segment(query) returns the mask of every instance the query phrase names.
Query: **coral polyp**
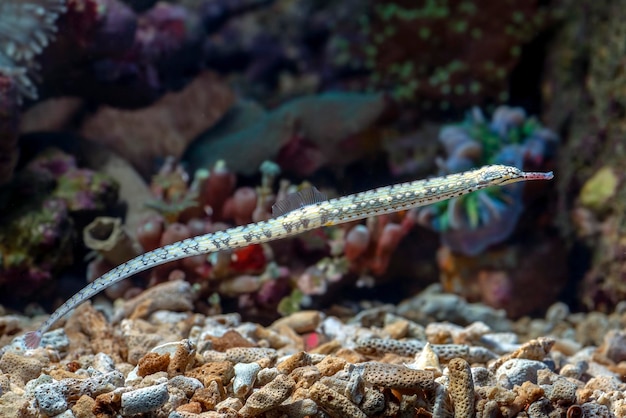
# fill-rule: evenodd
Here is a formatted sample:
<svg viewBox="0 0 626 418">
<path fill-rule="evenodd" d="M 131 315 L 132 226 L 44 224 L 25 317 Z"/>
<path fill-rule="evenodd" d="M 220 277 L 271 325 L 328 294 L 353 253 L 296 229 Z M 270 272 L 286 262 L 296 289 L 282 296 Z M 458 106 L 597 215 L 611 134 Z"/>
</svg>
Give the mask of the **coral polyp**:
<svg viewBox="0 0 626 418">
<path fill-rule="evenodd" d="M 520 167 L 539 167 L 544 165 L 553 152 L 558 138 L 553 132 L 543 127 L 537 119 L 527 116 L 523 109 L 504 106 L 499 106 L 489 122 L 480 109 L 474 108 L 468 115 L 465 121 L 459 124 L 446 126 L 440 131 L 439 140 L 446 154 L 445 158 L 438 159 L 437 163 L 442 174 L 458 172 L 487 164 L 504 164 Z M 498 189 L 490 188 L 421 209 L 418 218 L 419 222 L 440 232 L 443 243 L 455 251 L 467 255 L 477 255 L 491 245 L 504 241 L 511 235 L 524 208 L 522 196 L 524 185 L 520 183 L 506 186 Z"/>
<path fill-rule="evenodd" d="M 508 99 L 508 80 L 513 69 L 519 61 L 524 47 L 545 27 L 549 17 L 539 1 L 519 1 L 477 2 L 458 0 L 440 1 L 373 0 L 367 12 L 359 17 L 360 33 L 368 41 L 363 44 L 361 53 L 365 68 L 370 72 L 369 85 L 374 88 L 387 88 L 398 101 L 417 100 L 423 109 L 438 108 L 442 110 L 483 103 L 488 101 L 503 102 Z"/>
<path fill-rule="evenodd" d="M 37 68 L 35 59 L 48 45 L 56 30 L 56 20 L 66 9 L 65 0 L 3 0 L 0 4 L 0 72 L 14 78 L 17 82 L 21 95 L 30 99 L 34 99 L 38 97 L 36 88 L 32 80 L 32 71 Z"/>
</svg>

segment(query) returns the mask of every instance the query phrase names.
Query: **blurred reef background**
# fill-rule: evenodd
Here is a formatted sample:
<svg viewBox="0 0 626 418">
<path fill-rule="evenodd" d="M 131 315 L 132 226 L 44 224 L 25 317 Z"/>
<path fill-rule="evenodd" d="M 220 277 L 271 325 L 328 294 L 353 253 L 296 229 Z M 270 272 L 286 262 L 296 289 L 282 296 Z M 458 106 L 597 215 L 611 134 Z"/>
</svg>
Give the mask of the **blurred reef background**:
<svg viewBox="0 0 626 418">
<path fill-rule="evenodd" d="M 384 185 L 495 164 L 511 164 L 530 171 L 555 171 L 555 181 L 491 189 L 428 207 L 306 233 L 295 238 L 166 264 L 107 289 L 106 297 L 127 299 L 160 282 L 185 278 L 202 294 L 194 307 L 204 313 L 235 311 L 261 322 L 306 308 L 354 309 L 365 301 L 396 303 L 434 284 L 465 299 L 505 310 L 510 318 L 541 314 L 557 300 L 576 310 L 611 312 L 626 294 L 626 10 L 621 3 L 607 0 L 342 0 L 1 0 L 0 15 L 0 305 L 30 314 L 50 310 L 106 271 L 139 254 L 188 237 L 269 218 L 273 202 L 311 183 L 333 197 Z"/>
</svg>

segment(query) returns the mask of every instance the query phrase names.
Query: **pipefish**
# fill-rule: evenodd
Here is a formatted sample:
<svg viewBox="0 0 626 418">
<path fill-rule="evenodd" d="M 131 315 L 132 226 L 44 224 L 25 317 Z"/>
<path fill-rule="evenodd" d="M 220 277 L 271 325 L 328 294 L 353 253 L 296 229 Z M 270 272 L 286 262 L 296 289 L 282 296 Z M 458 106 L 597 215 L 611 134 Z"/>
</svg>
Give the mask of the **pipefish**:
<svg viewBox="0 0 626 418">
<path fill-rule="evenodd" d="M 553 178 L 553 173 L 524 172 L 516 167 L 501 165 L 490 165 L 474 170 L 443 176 L 392 185 L 328 200 L 321 192 L 314 188 L 306 189 L 288 196 L 273 206 L 273 217 L 269 220 L 231 228 L 226 230 L 193 237 L 147 252 L 116 267 L 86 286 L 60 306 L 36 331 L 29 332 L 23 337 L 27 348 L 34 348 L 39 345 L 43 334 L 70 311 L 101 291 L 137 273 L 167 262 L 187 257 L 243 247 L 289 237 L 324 226 L 329 226 L 426 205 L 467 194 L 487 187 L 504 185 L 527 180 L 549 180 Z"/>
</svg>

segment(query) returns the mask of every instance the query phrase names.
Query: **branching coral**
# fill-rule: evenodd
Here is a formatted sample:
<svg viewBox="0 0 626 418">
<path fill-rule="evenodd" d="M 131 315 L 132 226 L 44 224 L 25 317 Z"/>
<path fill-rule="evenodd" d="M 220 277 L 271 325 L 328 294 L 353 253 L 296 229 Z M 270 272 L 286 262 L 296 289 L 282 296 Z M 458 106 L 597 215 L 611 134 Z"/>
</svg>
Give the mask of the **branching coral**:
<svg viewBox="0 0 626 418">
<path fill-rule="evenodd" d="M 192 177 L 173 158 L 169 158 L 152 180 L 151 187 L 154 199 L 145 203 L 157 211 L 158 215 L 150 215 L 140 225 L 136 233 L 138 244 L 146 251 L 191 237 L 225 229 L 232 224 L 241 225 L 266 219 L 271 216 L 271 207 L 276 199 L 273 189 L 274 181 L 280 170 L 275 164 L 267 161 L 261 165 L 261 185 L 256 188 L 246 186 L 236 187 L 236 176 L 223 161 L 218 161 L 211 170 L 199 169 Z M 276 287 L 276 278 L 283 284 L 287 269 L 271 264 L 272 250 L 257 244 L 236 250 L 219 252 L 210 256 L 197 256 L 165 264 L 154 269 L 149 276 L 151 285 L 171 279 L 183 279 L 201 284 L 204 291 L 228 297 L 239 297 L 242 304 L 263 304 L 274 308 L 278 302 L 275 293 L 279 291 L 281 297 L 288 291 L 284 285 Z M 94 279 L 117 265 L 99 256 L 89 264 L 88 279 Z M 110 298 L 134 294 L 138 289 L 132 287 L 132 282 L 123 282 L 106 290 Z M 250 293 L 255 293 L 253 300 L 243 296 Z"/>
<path fill-rule="evenodd" d="M 37 99 L 37 90 L 32 80 L 32 70 L 38 68 L 35 59 L 49 43 L 51 38 L 56 30 L 55 24 L 57 19 L 66 9 L 66 0 L 3 0 L 0 4 L 0 72 L 13 77 L 17 82 L 18 88 L 21 95 L 30 99 Z"/>
<path fill-rule="evenodd" d="M 529 118 L 523 109 L 501 106 L 496 109 L 491 121 L 487 121 L 479 109 L 475 107 L 463 123 L 444 127 L 440 133 L 439 139 L 446 153 L 446 158 L 438 161 L 441 173 L 452 173 L 487 164 L 505 164 L 521 167 L 537 167 L 545 164 L 554 151 L 557 139 L 553 132 L 545 128 L 534 118 Z M 433 205 L 419 210 L 419 222 L 440 232 L 444 244 L 463 254 L 476 255 L 491 245 L 505 240 L 513 232 L 524 206 L 522 191 L 525 186 L 521 183 L 497 189 L 485 189 L 464 197 Z"/>
</svg>

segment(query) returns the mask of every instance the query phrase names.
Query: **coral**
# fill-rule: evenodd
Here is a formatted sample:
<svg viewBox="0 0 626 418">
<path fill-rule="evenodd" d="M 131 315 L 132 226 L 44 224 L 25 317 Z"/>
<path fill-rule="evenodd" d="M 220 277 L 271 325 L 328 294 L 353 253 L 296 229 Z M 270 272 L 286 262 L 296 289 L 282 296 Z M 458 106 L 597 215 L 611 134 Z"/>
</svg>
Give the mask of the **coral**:
<svg viewBox="0 0 626 418">
<path fill-rule="evenodd" d="M 311 310 L 304 310 L 290 314 L 275 321 L 271 326 L 273 329 L 280 330 L 282 327 L 286 327 L 290 328 L 297 333 L 302 334 L 315 331 L 321 322 L 323 318 L 319 311 Z"/>
<path fill-rule="evenodd" d="M 414 177 L 422 177 L 436 168 L 435 164 L 438 148 L 438 142 L 432 139 L 437 137 L 440 128 L 437 124 L 425 122 L 418 129 L 407 132 L 391 132 L 384 136 L 382 145 L 387 154 L 387 162 L 390 173 L 394 176 L 401 176 L 406 175 Z"/>
<path fill-rule="evenodd" d="M 53 183 L 54 188 L 52 192 L 52 196 L 63 200 L 70 211 L 74 212 L 92 210 L 102 210 L 112 205 L 117 199 L 119 186 L 109 176 L 87 169 L 77 167 L 76 158 L 57 149 L 51 148 L 40 154 L 27 165 L 27 175 L 38 177 L 39 182 L 47 181 Z"/>
<path fill-rule="evenodd" d="M 605 335 L 603 343 L 598 350 L 598 354 L 605 357 L 611 362 L 618 363 L 626 360 L 626 332 L 622 331 L 621 332 L 611 331 Z"/>
<path fill-rule="evenodd" d="M 171 377 L 180 375 L 184 373 L 189 365 L 193 363 L 193 359 L 195 354 L 195 345 L 186 339 L 176 345 L 176 351 L 169 356 L 171 356 L 171 360 L 167 369 L 168 375 Z"/>
<path fill-rule="evenodd" d="M 160 158 L 171 156 L 178 159 L 190 143 L 200 134 L 215 124 L 231 106 L 234 100 L 234 94 L 210 72 L 204 72 L 194 78 L 182 91 L 169 93 L 148 107 L 138 110 L 122 110 L 103 105 L 96 113 L 85 120 L 81 129 L 82 135 L 96 142 L 104 144 L 112 149 L 129 161 L 143 176 L 148 176 L 153 172 Z M 208 164 L 201 167 L 209 167 L 212 165 Z"/>
<path fill-rule="evenodd" d="M 61 390 L 57 388 L 57 385 L 50 383 L 44 383 L 36 387 L 34 394 L 39 407 L 45 414 L 53 416 L 61 413 L 67 409 L 68 405 Z"/>
<path fill-rule="evenodd" d="M 191 402 L 194 402 L 200 405 L 202 409 L 207 410 L 212 410 L 216 409 L 217 405 L 224 399 L 225 392 L 222 386 L 216 381 L 212 381 L 205 386 L 207 387 L 199 389 L 195 392 L 191 399 Z"/>
<path fill-rule="evenodd" d="M 376 88 L 390 88 L 394 96 L 402 100 L 416 100 L 424 109 L 435 108 L 445 109 L 483 103 L 487 101 L 504 102 L 508 99 L 508 81 L 512 70 L 520 59 L 523 47 L 545 28 L 549 14 L 539 1 L 482 3 L 457 0 L 442 2 L 414 2 L 403 0 L 376 0 L 369 3 L 368 10 L 358 20 L 364 42 L 344 41 L 343 54 L 338 54 L 338 58 L 348 55 L 350 60 L 336 63 L 345 66 L 359 64 L 368 71 L 369 85 Z"/>
<path fill-rule="evenodd" d="M 72 411 L 75 417 L 80 418 L 85 418 L 90 416 L 94 413 L 92 411 L 95 405 L 95 400 L 87 395 L 82 395 L 76 403 L 72 408 Z"/>
<path fill-rule="evenodd" d="M 116 311 L 116 316 L 121 317 L 130 316 L 136 318 L 145 317 L 158 310 L 168 309 L 166 310 L 181 311 L 190 310 L 193 308 L 194 292 L 191 285 L 187 281 L 178 280 L 163 283 L 151 288 L 132 299 L 125 301 Z"/>
<path fill-rule="evenodd" d="M 122 221 L 120 218 L 98 217 L 83 229 L 83 240 L 86 246 L 91 249 L 99 252 L 106 262 L 113 265 L 118 265 L 140 254 L 139 249 L 122 226 Z"/>
<path fill-rule="evenodd" d="M 161 384 L 135 390 L 128 392 L 122 393 L 121 398 L 121 413 L 124 415 L 134 415 L 142 413 L 148 413 L 154 411 L 166 403 L 169 397 L 169 394 L 167 384 Z"/>
<path fill-rule="evenodd" d="M 235 373 L 233 363 L 229 361 L 211 361 L 201 366 L 189 371 L 184 375 L 187 377 L 197 379 L 206 387 L 213 381 L 218 381 L 223 386 L 227 385 L 234 376 Z"/>
<path fill-rule="evenodd" d="M 254 385 L 257 374 L 261 369 L 260 365 L 256 363 L 239 363 L 234 366 L 235 376 L 233 380 L 233 386 L 232 388 L 235 396 L 243 398 L 247 395 Z"/>
<path fill-rule="evenodd" d="M 495 330 L 502 330 L 508 328 L 505 312 L 501 310 L 497 310 L 478 303 L 468 303 L 467 300 L 455 294 L 446 293 L 442 293 L 443 289 L 438 285 L 432 285 L 427 290 L 414 297 L 401 302 L 398 306 L 398 313 L 406 317 L 419 323 L 426 323 L 447 318 L 454 318 L 454 323 L 467 324 L 478 321 L 483 322 Z"/>
<path fill-rule="evenodd" d="M 51 415 L 70 416 L 69 408 L 79 417 L 78 411 L 112 415 L 127 415 L 137 411 L 147 414 L 186 418 L 198 415 L 210 417 L 284 416 L 303 417 L 324 414 L 331 416 L 383 416 L 450 415 L 465 416 L 517 415 L 521 413 L 566 416 L 566 411 L 621 416 L 625 402 L 623 376 L 601 366 L 605 361 L 594 346 L 580 343 L 585 334 L 576 332 L 582 322 L 592 322 L 589 314 L 563 312 L 552 317 L 560 317 L 562 329 L 553 331 L 554 338 L 531 339 L 532 332 L 548 321 L 548 317 L 507 321 L 507 327 L 497 332 L 478 322 L 465 328 L 450 322 L 431 322 L 419 338 L 408 331 L 397 340 L 379 338 L 370 347 L 395 347 L 393 343 L 430 343 L 447 361 L 447 373 L 411 369 L 408 356 L 378 352 L 378 360 L 365 359 L 351 349 L 360 336 L 383 334 L 386 327 L 401 321 L 394 306 L 376 306 L 342 320 L 328 315 L 317 331 L 328 345 L 318 352 L 301 350 L 301 340 L 268 338 L 278 330 L 242 320 L 237 314 L 207 316 L 201 313 L 160 312 L 145 320 L 124 319 L 120 328 L 123 335 L 145 335 L 163 324 L 159 331 L 161 339 L 171 341 L 149 350 L 146 338 L 138 348 L 138 366 L 132 369 L 126 360 L 115 355 L 116 346 L 80 346 L 81 356 L 61 354 L 55 346 L 15 353 L 17 337 L 0 359 L 2 399 L 0 411 L 31 410 L 24 416 Z M 594 313 L 595 320 L 604 323 L 607 331 L 622 332 L 624 315 L 622 310 L 609 315 Z M 464 360 L 455 356 L 479 352 L 488 346 L 498 350 L 496 358 L 474 356 Z M 587 372 L 566 378 L 560 374 L 568 367 L 575 367 L 582 362 L 588 365 Z M 447 340 L 447 338 L 468 339 L 468 345 L 434 345 L 432 339 Z M 177 355 L 182 360 L 176 368 L 184 371 L 184 376 L 169 371 Z M 559 351 L 563 346 L 577 346 L 571 354 Z M 86 313 L 80 310 L 69 322 L 74 322 Z M 225 351 L 214 351 L 217 341 Z M 192 341 L 200 342 L 197 355 Z M 528 341 L 520 346 L 518 340 Z"/>
<path fill-rule="evenodd" d="M 404 214 L 397 214 L 393 215 L 385 215 L 368 218 L 365 225 L 356 225 L 345 234 L 344 249 L 345 256 L 349 263 L 350 270 L 360 275 L 371 274 L 375 276 L 381 276 L 386 272 L 394 253 L 401 241 L 411 230 L 415 224 L 415 218 L 411 216 L 404 216 Z"/>
<path fill-rule="evenodd" d="M 512 359 L 507 361 L 498 368 L 496 372 L 496 378 L 500 384 L 511 389 L 515 385 L 520 385 L 525 382 L 537 383 L 537 372 L 542 369 L 546 369 L 549 367 L 546 364 L 540 361 L 523 359 Z"/>
<path fill-rule="evenodd" d="M 138 368 L 137 373 L 138 376 L 142 377 L 162 371 L 166 371 L 168 367 L 170 362 L 170 358 L 168 354 L 163 354 L 161 355 L 155 352 L 151 351 L 144 356 L 139 361 L 137 365 Z"/>
<path fill-rule="evenodd" d="M 609 311 L 625 298 L 626 293 L 623 256 L 626 231 L 625 183 L 622 169 L 626 155 L 621 145 L 626 129 L 625 119 L 622 110 L 626 104 L 621 93 L 625 87 L 624 63 L 618 58 L 623 50 L 625 28 L 624 24 L 625 11 L 610 2 L 595 3 L 590 2 L 560 1 L 565 18 L 548 51 L 543 81 L 544 116 L 546 121 L 557 130 L 568 133 L 568 139 L 559 152 L 557 192 L 558 206 L 558 224 L 561 232 L 567 239 L 568 248 L 577 250 L 572 254 L 578 262 L 577 268 L 584 272 L 575 300 L 589 310 Z M 581 205 L 581 200 L 590 199 L 593 210 Z M 618 180 L 616 187 L 611 186 L 614 174 Z M 608 191 L 613 196 L 605 201 Z"/>
<path fill-rule="evenodd" d="M 246 401 L 243 408 L 238 412 L 244 417 L 248 417 L 257 415 L 274 408 L 283 402 L 291 393 L 295 386 L 295 381 L 290 377 L 280 373 L 275 379 L 250 395 Z"/>
<path fill-rule="evenodd" d="M 61 199 L 47 198 L 41 202 L 39 208 L 30 208 L 27 212 L 24 207 L 16 212 L 5 214 L 0 231 L 0 246 L 2 250 L 2 261 L 0 271 L 0 283 L 4 286 L 11 285 L 13 294 L 30 293 L 34 292 L 44 283 L 53 278 L 52 272 L 71 263 L 71 235 L 65 232 L 71 229 L 72 221 L 69 216 L 66 204 Z M 34 231 L 32 225 L 38 225 Z"/>
<path fill-rule="evenodd" d="M 66 0 L 5 0 L 0 5 L 0 65 L 0 74 L 11 77 L 16 81 L 19 94 L 23 97 L 35 100 L 38 96 L 37 90 L 32 80 L 33 71 L 37 69 L 37 57 L 48 45 L 57 30 L 56 23 L 58 17 L 66 11 Z"/>
<path fill-rule="evenodd" d="M 580 204 L 584 207 L 595 212 L 601 212 L 609 205 L 611 200 L 615 198 L 615 194 L 617 190 L 619 179 L 615 169 L 609 166 L 604 166 L 597 171 L 594 175 L 585 182 L 580 191 L 579 198 Z"/>
<path fill-rule="evenodd" d="M 138 14 L 120 0 L 70 0 L 68 4 L 68 10 L 58 22 L 58 40 L 42 54 L 42 74 L 44 81 L 44 91 L 48 94 L 77 96 L 96 102 L 126 108 L 136 108 L 149 105 L 167 91 L 181 86 L 188 75 L 197 73 L 200 67 L 195 54 L 199 51 L 202 32 L 196 15 L 182 6 L 165 3 L 156 4 L 150 9 Z"/>
<path fill-rule="evenodd" d="M 246 363 L 257 362 L 267 358 L 273 361 L 277 358 L 277 354 L 275 350 L 271 348 L 257 347 L 234 347 L 228 349 L 220 355 L 216 356 L 216 358 L 222 358 L 233 363 Z M 204 356 L 207 360 L 211 360 L 216 353 L 205 352 Z"/>
<path fill-rule="evenodd" d="M 90 347 L 97 352 L 106 352 L 118 359 L 125 357 L 127 348 L 118 335 L 114 332 L 114 328 L 110 323 L 106 321 L 103 315 L 92 307 L 89 302 L 78 307 L 76 310 L 77 315 L 68 320 L 67 327 L 67 332 L 72 338 L 77 345 L 82 345 Z"/>
<path fill-rule="evenodd" d="M 393 353 L 407 357 L 412 356 L 418 353 L 424 348 L 425 344 L 421 341 L 412 340 L 398 341 L 394 339 L 368 338 L 362 338 L 357 340 L 355 350 L 364 354 L 373 355 L 371 354 L 379 355 L 382 353 Z"/>
<path fill-rule="evenodd" d="M 530 236 L 515 242 L 485 250 L 480 256 L 475 257 L 458 254 L 446 247 L 440 248 L 437 255 L 437 262 L 440 269 L 440 279 L 444 289 L 462 296 L 471 301 L 480 301 L 498 309 L 504 309 L 510 317 L 516 317 L 547 308 L 559 297 L 560 293 L 567 285 L 569 276 L 566 264 L 566 253 L 561 241 L 535 232 Z"/>
<path fill-rule="evenodd" d="M 183 391 L 187 397 L 191 397 L 195 391 L 201 388 L 203 384 L 199 380 L 185 376 L 175 376 L 169 380 L 169 385 L 173 387 L 177 388 Z"/>
<path fill-rule="evenodd" d="M 535 118 L 528 118 L 523 109 L 500 106 L 494 111 L 491 121 L 487 121 L 481 110 L 475 107 L 463 123 L 444 127 L 440 132 L 439 139 L 446 152 L 446 159 L 438 161 L 441 173 L 456 172 L 487 164 L 505 164 L 521 167 L 538 167 L 546 164 L 554 152 L 557 139 L 556 135 L 542 126 Z M 457 252 L 472 256 L 480 253 L 490 246 L 506 240 L 513 232 L 524 206 L 523 193 L 524 184 L 506 186 L 497 190 L 489 188 L 469 195 L 419 209 L 418 222 L 440 232 L 443 243 Z"/>
<path fill-rule="evenodd" d="M 331 416 L 346 416 L 360 418 L 365 418 L 368 416 L 362 411 L 349 399 L 340 393 L 325 385 L 319 382 L 314 383 L 309 391 L 311 398 L 325 411 Z"/>
<path fill-rule="evenodd" d="M 473 417 L 475 412 L 474 409 L 474 385 L 472 377 L 470 365 L 463 359 L 455 358 L 450 361 L 448 365 L 449 375 L 449 382 L 448 389 L 454 405 L 454 417 Z"/>
<path fill-rule="evenodd" d="M 435 385 L 432 372 L 420 370 L 413 370 L 406 367 L 392 364 L 375 362 L 365 362 L 355 367 L 362 372 L 362 376 L 365 381 L 373 385 L 379 385 L 387 388 L 398 389 L 418 390 L 419 389 L 429 391 L 434 389 Z"/>
<path fill-rule="evenodd" d="M 232 109 L 224 120 L 213 129 L 200 136 L 188 149 L 183 159 L 188 162 L 192 170 L 213 165 L 220 159 L 226 160 L 234 172 L 247 175 L 253 174 L 264 160 L 275 160 L 282 169 L 303 176 L 309 175 L 323 165 L 342 166 L 354 161 L 364 153 L 364 147 L 354 143 L 356 135 L 368 128 L 379 118 L 387 106 L 385 98 L 382 94 L 348 93 L 335 92 L 307 96 L 287 102 L 274 110 L 266 112 L 251 104 L 242 103 Z M 242 149 L 250 151 L 241 154 Z"/>
<path fill-rule="evenodd" d="M 3 354 L 0 360 L 0 369 L 3 373 L 12 375 L 22 382 L 22 385 L 31 380 L 36 378 L 40 375 L 42 368 L 48 364 L 42 359 L 31 357 L 26 357 L 17 353 L 11 352 L 10 351 Z"/>
</svg>

